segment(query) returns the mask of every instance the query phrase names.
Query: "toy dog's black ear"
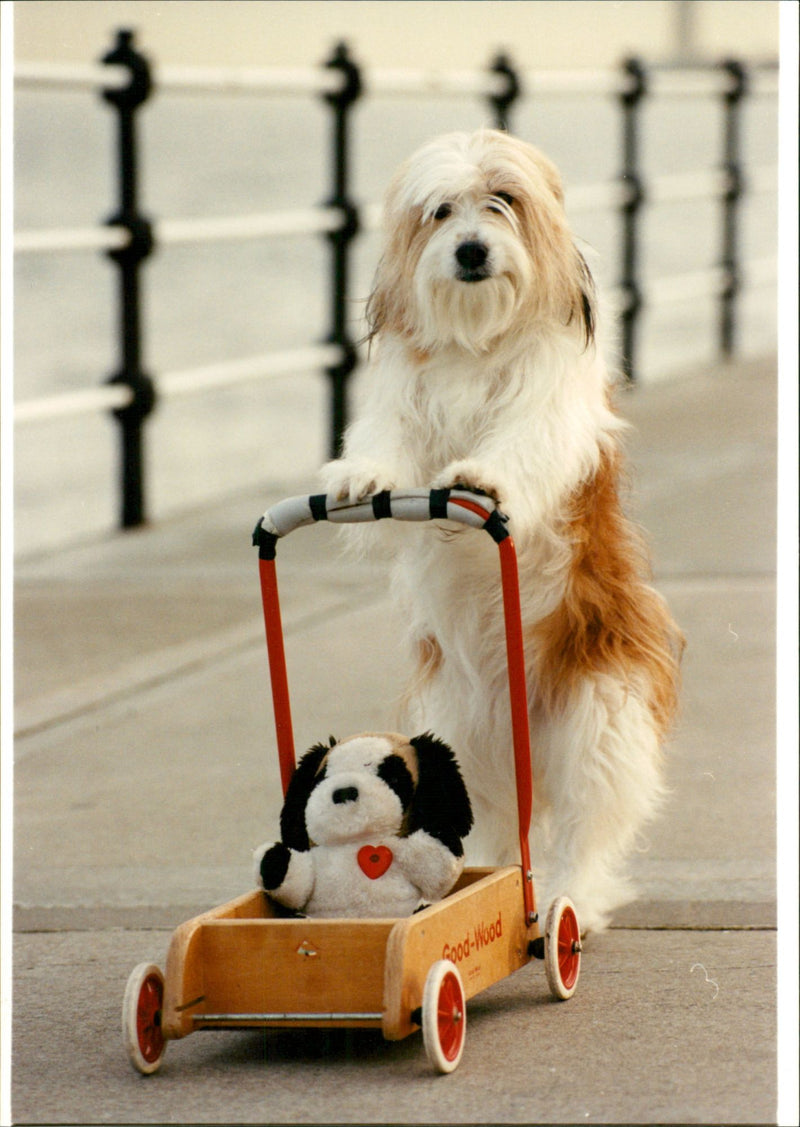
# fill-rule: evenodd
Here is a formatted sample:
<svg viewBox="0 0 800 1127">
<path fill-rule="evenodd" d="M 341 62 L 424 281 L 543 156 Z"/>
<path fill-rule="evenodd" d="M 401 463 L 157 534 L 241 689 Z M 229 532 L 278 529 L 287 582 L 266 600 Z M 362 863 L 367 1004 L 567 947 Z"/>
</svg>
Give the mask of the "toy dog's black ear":
<svg viewBox="0 0 800 1127">
<path fill-rule="evenodd" d="M 457 858 L 463 855 L 462 838 L 466 837 L 473 824 L 471 804 L 456 758 L 450 747 L 429 732 L 408 741 L 418 753 L 419 777 L 409 819 L 409 834 L 420 829 L 441 841 Z"/>
<path fill-rule="evenodd" d="M 299 762 L 289 782 L 280 818 L 281 834 L 283 843 L 290 848 L 299 851 L 308 851 L 310 847 L 305 821 L 305 810 L 308 799 L 315 785 L 324 774 L 324 769 L 319 771 L 324 759 L 330 749 L 328 745 L 318 744 L 305 753 Z M 332 738 L 330 747 L 336 742 Z"/>
</svg>

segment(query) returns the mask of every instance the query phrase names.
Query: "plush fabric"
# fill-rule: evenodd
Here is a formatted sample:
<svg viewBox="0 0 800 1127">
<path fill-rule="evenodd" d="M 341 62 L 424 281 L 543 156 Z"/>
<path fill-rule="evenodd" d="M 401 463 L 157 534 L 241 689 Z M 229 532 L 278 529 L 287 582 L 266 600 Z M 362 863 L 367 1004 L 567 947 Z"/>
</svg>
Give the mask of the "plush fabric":
<svg viewBox="0 0 800 1127">
<path fill-rule="evenodd" d="M 427 903 L 444 897 L 458 879 L 464 863 L 462 840 L 473 825 L 470 802 L 453 751 L 430 734 L 409 739 L 396 733 L 368 733 L 314 747 L 301 759 L 289 784 L 281 816 L 281 842 L 263 844 L 254 854 L 258 882 L 274 900 L 285 907 L 314 917 L 393 917 L 409 915 Z"/>
</svg>

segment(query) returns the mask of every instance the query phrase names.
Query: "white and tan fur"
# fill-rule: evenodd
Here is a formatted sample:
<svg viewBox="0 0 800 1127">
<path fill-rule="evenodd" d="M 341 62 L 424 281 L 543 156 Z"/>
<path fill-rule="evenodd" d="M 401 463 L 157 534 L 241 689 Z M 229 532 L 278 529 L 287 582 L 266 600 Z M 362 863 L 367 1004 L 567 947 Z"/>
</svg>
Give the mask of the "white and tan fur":
<svg viewBox="0 0 800 1127">
<path fill-rule="evenodd" d="M 540 911 L 559 893 L 573 897 L 583 930 L 603 928 L 612 909 L 630 897 L 623 866 L 642 825 L 656 812 L 662 793 L 662 747 L 676 708 L 681 637 L 661 599 L 648 585 L 648 561 L 639 536 L 622 512 L 618 492 L 623 424 L 611 406 L 612 381 L 601 353 L 601 328 L 592 278 L 566 224 L 559 172 L 541 152 L 505 133 L 486 131 L 445 136 L 426 145 L 401 168 L 389 190 L 385 210 L 386 246 L 368 308 L 374 354 L 360 414 L 347 433 L 343 457 L 322 469 L 327 490 L 350 499 L 392 487 L 447 487 L 460 484 L 484 490 L 502 504 L 519 555 L 535 792 L 532 852 Z M 469 863 L 492 865 L 518 861 L 516 803 L 496 547 L 487 535 L 447 524 L 402 526 L 385 522 L 378 530 L 356 529 L 356 540 L 380 539 L 390 552 L 393 586 L 417 667 L 408 690 L 409 723 L 433 729 L 452 746 L 460 760 L 477 823 L 466 844 Z"/>
</svg>

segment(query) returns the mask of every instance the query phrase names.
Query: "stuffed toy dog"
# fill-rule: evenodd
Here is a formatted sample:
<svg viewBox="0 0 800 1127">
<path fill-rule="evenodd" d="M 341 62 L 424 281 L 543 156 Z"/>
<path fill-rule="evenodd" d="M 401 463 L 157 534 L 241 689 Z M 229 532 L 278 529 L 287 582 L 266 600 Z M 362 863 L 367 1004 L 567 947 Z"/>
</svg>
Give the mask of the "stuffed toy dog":
<svg viewBox="0 0 800 1127">
<path fill-rule="evenodd" d="M 282 842 L 260 846 L 254 854 L 258 884 L 279 904 L 312 917 L 392 917 L 409 915 L 426 903 L 443 897 L 456 882 L 464 863 L 462 840 L 472 827 L 472 807 L 452 750 L 429 733 L 410 739 L 395 733 L 365 733 L 337 743 L 315 745 L 302 757 L 290 781 L 280 819 Z"/>
</svg>

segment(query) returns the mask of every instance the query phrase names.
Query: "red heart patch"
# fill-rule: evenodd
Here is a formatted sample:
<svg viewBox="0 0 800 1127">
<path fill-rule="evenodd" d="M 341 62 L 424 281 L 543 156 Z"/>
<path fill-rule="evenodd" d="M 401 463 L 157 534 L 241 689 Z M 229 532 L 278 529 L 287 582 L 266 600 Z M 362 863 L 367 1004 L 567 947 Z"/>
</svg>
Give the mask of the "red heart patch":
<svg viewBox="0 0 800 1127">
<path fill-rule="evenodd" d="M 392 851 L 384 845 L 379 846 L 365 845 L 358 852 L 357 857 L 359 866 L 369 879 L 374 880 L 382 876 L 391 866 L 393 859 Z"/>
</svg>

